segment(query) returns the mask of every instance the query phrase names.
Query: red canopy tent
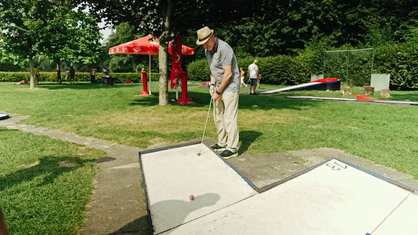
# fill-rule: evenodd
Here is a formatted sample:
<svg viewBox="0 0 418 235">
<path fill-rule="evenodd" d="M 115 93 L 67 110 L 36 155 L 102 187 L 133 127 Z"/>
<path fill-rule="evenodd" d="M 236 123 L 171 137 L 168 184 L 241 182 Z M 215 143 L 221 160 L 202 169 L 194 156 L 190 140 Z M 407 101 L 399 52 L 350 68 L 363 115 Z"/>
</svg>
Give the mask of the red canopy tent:
<svg viewBox="0 0 418 235">
<path fill-rule="evenodd" d="M 151 35 L 146 36 L 142 37 L 135 40 L 118 45 L 113 47 L 109 49 L 109 54 L 130 54 L 149 55 L 149 80 L 151 83 L 151 55 L 159 55 L 159 39 Z M 194 55 L 194 48 L 182 45 L 182 55 Z M 172 50 L 171 43 L 169 43 L 168 51 L 170 54 Z M 150 91 L 151 93 L 151 88 Z"/>
</svg>

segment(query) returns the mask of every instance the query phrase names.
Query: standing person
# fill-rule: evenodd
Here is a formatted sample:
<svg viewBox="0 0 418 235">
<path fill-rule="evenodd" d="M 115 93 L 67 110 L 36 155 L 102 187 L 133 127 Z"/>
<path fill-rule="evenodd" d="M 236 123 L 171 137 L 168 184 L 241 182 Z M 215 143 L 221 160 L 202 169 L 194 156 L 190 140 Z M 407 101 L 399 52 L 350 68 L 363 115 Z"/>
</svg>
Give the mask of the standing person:
<svg viewBox="0 0 418 235">
<path fill-rule="evenodd" d="M 75 76 L 75 70 L 73 66 L 71 66 L 69 71 L 69 75 L 70 81 L 74 82 Z"/>
<path fill-rule="evenodd" d="M 110 75 L 109 70 L 105 67 L 103 67 L 102 74 L 103 83 L 105 84 L 109 84 Z"/>
<path fill-rule="evenodd" d="M 240 69 L 240 73 L 241 85 L 240 83 L 241 87 L 243 84 L 246 88 L 247 87 L 247 83 L 246 85 L 244 81 L 245 76 L 245 72 L 241 67 Z"/>
<path fill-rule="evenodd" d="M 96 68 L 91 68 L 90 73 L 91 83 L 95 83 L 96 73 Z"/>
<path fill-rule="evenodd" d="M 68 68 L 66 70 L 66 75 L 64 79 L 64 80 L 68 81 L 70 72 Z"/>
<path fill-rule="evenodd" d="M 259 70 L 257 65 L 258 61 L 259 60 L 254 60 L 254 62 L 248 66 L 248 72 L 250 76 L 250 95 L 254 95 L 256 94 L 255 92 L 257 85 L 258 78 L 259 74 Z"/>
<path fill-rule="evenodd" d="M 226 159 L 238 156 L 239 133 L 237 121 L 238 119 L 238 108 L 240 84 L 240 73 L 236 57 L 232 48 L 224 41 L 216 37 L 213 30 L 206 26 L 197 31 L 197 45 L 201 45 L 205 50 L 205 54 L 211 71 L 210 78 L 210 93 L 212 97 L 214 106 L 214 118 L 218 136 L 216 144 L 210 147 L 217 151 L 221 151 L 220 156 Z"/>
</svg>

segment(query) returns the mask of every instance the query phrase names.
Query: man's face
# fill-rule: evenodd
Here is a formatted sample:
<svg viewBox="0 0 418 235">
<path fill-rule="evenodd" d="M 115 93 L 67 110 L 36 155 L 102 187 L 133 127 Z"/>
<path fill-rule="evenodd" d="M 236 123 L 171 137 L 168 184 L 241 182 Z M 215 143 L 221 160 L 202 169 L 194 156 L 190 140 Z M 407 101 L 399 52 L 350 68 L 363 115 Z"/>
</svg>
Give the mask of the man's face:
<svg viewBox="0 0 418 235">
<path fill-rule="evenodd" d="M 215 37 L 212 34 L 209 39 L 206 43 L 202 44 L 202 47 L 207 50 L 211 52 L 214 48 L 216 41 Z"/>
</svg>

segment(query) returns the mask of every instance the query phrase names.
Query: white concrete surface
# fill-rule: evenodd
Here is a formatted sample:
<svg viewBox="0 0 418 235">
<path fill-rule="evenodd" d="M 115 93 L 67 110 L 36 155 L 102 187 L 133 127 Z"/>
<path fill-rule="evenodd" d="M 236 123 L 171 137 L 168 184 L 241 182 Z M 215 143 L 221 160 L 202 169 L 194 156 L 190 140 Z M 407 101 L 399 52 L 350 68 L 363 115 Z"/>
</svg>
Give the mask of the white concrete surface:
<svg viewBox="0 0 418 235">
<path fill-rule="evenodd" d="M 184 147 L 165 150 L 141 155 L 142 167 L 144 174 L 149 206 L 155 234 L 158 234 L 172 228 L 199 218 L 243 200 L 258 193 L 237 173 L 213 152 L 209 148 L 202 144 L 197 144 Z M 190 194 L 196 198 L 193 201 L 189 199 Z M 197 153 L 201 153 L 200 157 Z"/>
<path fill-rule="evenodd" d="M 306 173 L 262 193 L 258 194 L 236 173 L 228 165 L 206 148 L 202 156 L 196 157 L 200 144 L 176 149 L 173 149 L 142 156 L 142 160 L 150 202 L 151 215 L 156 234 L 288 234 L 296 235 L 303 234 L 339 235 L 366 234 L 415 234 L 418 230 L 416 219 L 418 212 L 418 198 L 415 194 L 336 159 L 331 160 Z M 194 201 L 189 201 L 188 194 L 198 195 Z"/>
<path fill-rule="evenodd" d="M 409 194 L 407 198 L 399 204 L 399 207 L 394 210 L 392 214 L 390 214 L 386 220 L 377 228 L 373 235 L 382 235 L 405 234 L 418 234 L 418 195 Z"/>
</svg>

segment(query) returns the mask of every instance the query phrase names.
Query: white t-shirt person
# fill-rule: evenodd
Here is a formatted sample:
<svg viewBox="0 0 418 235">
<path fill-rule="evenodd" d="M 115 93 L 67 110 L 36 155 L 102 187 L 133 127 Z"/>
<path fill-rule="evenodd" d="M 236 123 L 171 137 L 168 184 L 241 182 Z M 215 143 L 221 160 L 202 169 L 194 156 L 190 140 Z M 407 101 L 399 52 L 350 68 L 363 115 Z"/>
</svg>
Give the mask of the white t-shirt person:
<svg viewBox="0 0 418 235">
<path fill-rule="evenodd" d="M 254 60 L 254 62 L 248 66 L 248 70 L 250 81 L 250 93 L 251 95 L 255 94 L 259 72 L 259 69 L 257 65 L 258 61 L 256 60 Z"/>
<path fill-rule="evenodd" d="M 249 75 L 250 79 L 257 79 L 258 77 L 258 69 L 259 71 L 257 64 L 255 64 L 259 61 L 255 60 L 252 64 L 250 64 L 248 68 L 249 72 Z"/>
</svg>

